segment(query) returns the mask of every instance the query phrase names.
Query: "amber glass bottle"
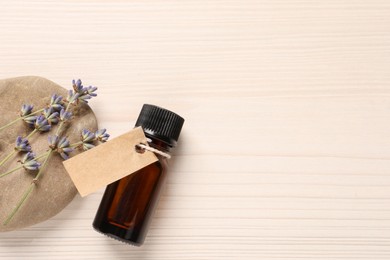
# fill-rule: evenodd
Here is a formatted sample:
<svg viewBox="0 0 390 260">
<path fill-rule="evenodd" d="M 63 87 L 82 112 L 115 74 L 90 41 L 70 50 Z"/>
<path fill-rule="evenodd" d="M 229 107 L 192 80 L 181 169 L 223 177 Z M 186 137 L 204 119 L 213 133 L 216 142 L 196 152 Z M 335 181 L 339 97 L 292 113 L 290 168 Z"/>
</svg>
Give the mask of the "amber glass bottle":
<svg viewBox="0 0 390 260">
<path fill-rule="evenodd" d="M 167 162 L 165 157 L 157 154 L 158 161 L 107 186 L 93 224 L 94 229 L 108 236 L 130 244 L 139 246 L 143 244 L 151 219 L 156 207 L 161 191 L 166 179 L 166 170 Z M 168 110 L 153 105 L 145 104 L 142 109 L 135 125 L 142 127 L 148 140 L 148 145 L 168 154 L 171 148 L 175 146 L 185 119 Z"/>
</svg>

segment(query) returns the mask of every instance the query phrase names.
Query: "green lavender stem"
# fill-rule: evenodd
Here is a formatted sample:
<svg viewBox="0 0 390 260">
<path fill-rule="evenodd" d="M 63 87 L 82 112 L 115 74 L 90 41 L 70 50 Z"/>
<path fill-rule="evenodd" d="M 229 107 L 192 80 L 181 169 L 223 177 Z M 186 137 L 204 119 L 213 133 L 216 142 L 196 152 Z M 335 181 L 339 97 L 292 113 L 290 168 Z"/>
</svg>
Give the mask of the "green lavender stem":
<svg viewBox="0 0 390 260">
<path fill-rule="evenodd" d="M 13 151 L 9 154 L 0 162 L 0 166 L 1 166 L 6 162 L 13 156 L 18 152 L 15 150 Z"/>
<path fill-rule="evenodd" d="M 53 151 L 54 150 L 50 150 L 47 154 L 45 159 L 38 173 L 31 183 L 27 190 L 24 193 L 19 201 L 16 206 L 7 218 L 3 223 L 3 225 L 7 225 L 13 218 L 15 215 L 24 204 L 29 197 L 36 186 L 36 183 L 41 175 Z"/>
<path fill-rule="evenodd" d="M 0 178 L 12 173 L 22 168 L 24 166 L 20 165 L 22 166 L 19 166 L 7 172 L 0 175 Z"/>
<path fill-rule="evenodd" d="M 34 129 L 30 134 L 25 137 L 27 139 L 28 139 L 35 134 L 38 130 L 36 129 Z"/>
<path fill-rule="evenodd" d="M 32 115 L 34 115 L 43 111 L 45 109 L 40 109 L 28 115 L 23 117 L 19 117 L 16 119 L 1 127 L 0 126 L 0 131 L 1 131 L 21 120 Z"/>
<path fill-rule="evenodd" d="M 29 187 L 24 193 L 22 197 L 17 205 L 13 210 L 11 213 L 3 223 L 3 225 L 7 225 L 12 219 L 14 216 L 19 210 L 23 205 L 34 189 L 35 188 L 35 184 L 36 183 L 32 182 Z"/>
<path fill-rule="evenodd" d="M 0 126 L 0 131 L 7 128 L 7 127 L 11 126 L 15 123 L 22 119 L 22 117 L 20 117 L 16 119 L 1 127 Z"/>
</svg>

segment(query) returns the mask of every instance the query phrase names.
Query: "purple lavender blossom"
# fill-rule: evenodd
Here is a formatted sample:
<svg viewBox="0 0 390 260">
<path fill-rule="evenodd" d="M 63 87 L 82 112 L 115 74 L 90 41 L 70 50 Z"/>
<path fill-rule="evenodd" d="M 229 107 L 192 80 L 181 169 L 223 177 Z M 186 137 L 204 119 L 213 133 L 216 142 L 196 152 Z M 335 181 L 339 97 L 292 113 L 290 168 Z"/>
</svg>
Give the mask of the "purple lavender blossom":
<svg viewBox="0 0 390 260">
<path fill-rule="evenodd" d="M 94 86 L 89 86 L 86 90 L 87 94 L 92 97 L 96 97 L 97 95 L 98 94 L 94 93 L 98 88 Z"/>
<path fill-rule="evenodd" d="M 29 152 L 25 154 L 20 161 L 24 169 L 34 171 L 39 169 L 41 165 L 40 163 L 36 161 L 35 156 L 35 154 L 31 152 Z"/>
<path fill-rule="evenodd" d="M 49 131 L 51 128 L 51 126 L 46 118 L 42 115 L 41 115 L 36 118 L 36 120 L 34 126 L 36 130 L 43 132 Z"/>
<path fill-rule="evenodd" d="M 53 150 L 54 150 L 58 147 L 57 146 L 59 139 L 58 135 L 53 135 L 55 136 L 49 136 L 48 139 L 49 147 Z"/>
<path fill-rule="evenodd" d="M 86 129 L 83 129 L 82 132 L 81 138 L 82 142 L 87 142 L 85 143 L 93 142 L 95 139 L 95 134 Z"/>
<path fill-rule="evenodd" d="M 80 95 L 78 98 L 79 101 L 86 103 L 88 103 L 88 99 L 90 99 L 93 97 L 88 94 L 83 94 L 84 95 Z"/>
<path fill-rule="evenodd" d="M 25 104 L 23 104 L 21 109 L 20 112 L 20 116 L 23 117 L 27 116 L 31 114 L 33 109 L 33 105 Z"/>
<path fill-rule="evenodd" d="M 106 134 L 106 129 L 101 129 L 97 131 L 96 131 L 95 135 L 97 140 L 101 142 L 106 142 L 110 136 L 107 132 Z"/>
<path fill-rule="evenodd" d="M 62 101 L 63 97 L 59 95 L 55 94 L 54 93 L 51 97 L 50 104 L 49 102 L 49 107 L 53 108 L 55 112 L 56 111 L 60 111 L 63 107 L 63 103 Z"/>
<path fill-rule="evenodd" d="M 20 136 L 19 135 L 16 139 L 14 150 L 20 152 L 29 152 L 31 151 L 31 147 L 27 139 Z"/>
<path fill-rule="evenodd" d="M 82 85 L 82 82 L 79 78 L 77 81 L 73 80 L 72 82 L 74 93 L 69 93 L 69 97 L 68 100 L 72 100 L 71 99 L 70 97 L 73 95 L 78 94 L 77 99 L 77 101 L 88 103 L 88 100 L 98 95 L 95 93 L 98 87 L 90 86 L 87 88 Z M 68 102 L 72 103 L 72 101 L 70 101 Z"/>
<path fill-rule="evenodd" d="M 83 143 L 82 146 L 83 150 L 86 151 L 91 149 L 95 147 L 95 145 L 91 143 Z"/>
<path fill-rule="evenodd" d="M 69 90 L 68 92 L 67 101 L 71 104 L 76 103 L 74 102 L 78 101 L 78 99 L 80 95 L 79 93 L 72 91 L 74 90 Z"/>
<path fill-rule="evenodd" d="M 37 118 L 37 116 L 26 116 L 28 117 L 24 117 L 23 120 L 28 126 L 33 128 L 35 124 L 35 122 Z"/>
<path fill-rule="evenodd" d="M 60 120 L 64 122 L 69 121 L 71 119 L 72 115 L 72 113 L 68 111 L 65 111 L 63 108 L 60 112 Z"/>
<path fill-rule="evenodd" d="M 72 82 L 73 88 L 75 92 L 80 94 L 81 96 L 83 93 L 87 90 L 83 87 L 82 82 L 79 78 L 76 82 L 73 78 Z"/>
<path fill-rule="evenodd" d="M 70 153 L 74 150 L 71 146 L 70 148 L 70 143 L 68 139 L 66 137 L 62 137 L 58 142 L 57 147 L 57 151 L 61 156 L 65 160 L 69 158 L 69 153 Z"/>
<path fill-rule="evenodd" d="M 53 107 L 49 107 L 49 108 L 44 109 L 43 114 L 45 118 L 46 118 L 50 125 L 58 123 L 59 119 L 59 114 L 58 112 L 54 112 L 54 108 Z"/>
</svg>

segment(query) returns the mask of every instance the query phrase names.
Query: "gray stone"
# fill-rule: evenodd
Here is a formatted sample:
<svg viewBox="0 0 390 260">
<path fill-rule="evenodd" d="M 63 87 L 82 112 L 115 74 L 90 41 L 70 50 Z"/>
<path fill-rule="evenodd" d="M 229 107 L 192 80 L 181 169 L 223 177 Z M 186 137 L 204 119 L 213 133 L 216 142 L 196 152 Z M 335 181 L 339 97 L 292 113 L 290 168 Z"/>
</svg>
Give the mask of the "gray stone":
<svg viewBox="0 0 390 260">
<path fill-rule="evenodd" d="M 30 197 L 8 225 L 6 227 L 2 224 L 8 215 L 12 211 L 24 192 L 29 186 L 36 172 L 28 172 L 22 169 L 0 178 L 0 231 L 7 231 L 19 229 L 33 225 L 46 220 L 57 214 L 71 202 L 77 191 L 62 164 L 62 158 L 55 153 L 49 161 Z M 65 97 L 68 91 L 55 83 L 40 77 L 29 76 L 0 80 L 0 127 L 18 117 L 22 104 L 34 104 L 34 110 L 45 107 L 49 102 L 51 94 L 56 93 Z M 85 128 L 93 131 L 97 131 L 97 120 L 92 110 L 87 105 L 83 104 L 74 111 L 75 117 L 64 130 L 65 135 L 69 137 L 72 143 L 80 140 L 81 130 Z M 32 131 L 20 120 L 19 122 L 0 132 L 0 160 L 12 151 L 17 135 L 26 136 Z M 31 137 L 30 142 L 34 152 L 38 155 L 48 149 L 47 137 L 54 134 L 56 126 L 48 133 L 37 133 Z M 0 167 L 0 174 L 17 166 L 21 155 L 18 155 Z M 75 151 L 72 155 L 76 154 L 80 151 Z"/>
</svg>

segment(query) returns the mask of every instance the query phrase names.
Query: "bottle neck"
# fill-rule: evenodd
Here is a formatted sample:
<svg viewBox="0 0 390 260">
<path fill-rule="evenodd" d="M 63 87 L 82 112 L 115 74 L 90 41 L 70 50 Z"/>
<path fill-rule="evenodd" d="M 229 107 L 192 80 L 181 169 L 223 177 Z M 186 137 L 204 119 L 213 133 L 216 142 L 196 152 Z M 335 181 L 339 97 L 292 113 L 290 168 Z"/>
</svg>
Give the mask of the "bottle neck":
<svg viewBox="0 0 390 260">
<path fill-rule="evenodd" d="M 158 139 L 151 135 L 147 133 L 145 133 L 145 135 L 147 139 L 149 145 L 154 148 L 166 153 L 170 153 L 171 151 L 172 146 L 171 146 L 167 143 Z"/>
</svg>

